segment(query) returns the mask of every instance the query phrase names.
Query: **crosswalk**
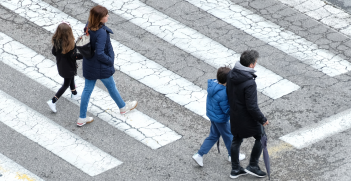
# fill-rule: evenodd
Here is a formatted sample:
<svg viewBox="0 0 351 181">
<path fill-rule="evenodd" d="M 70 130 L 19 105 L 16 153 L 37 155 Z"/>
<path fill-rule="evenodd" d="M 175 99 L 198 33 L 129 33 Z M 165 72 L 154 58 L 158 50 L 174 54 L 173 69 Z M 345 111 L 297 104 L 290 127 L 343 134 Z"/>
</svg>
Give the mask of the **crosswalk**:
<svg viewBox="0 0 351 181">
<path fill-rule="evenodd" d="M 113 169 L 117 169 L 129 161 L 124 158 L 115 158 L 46 117 L 8 94 L 0 88 L 0 112 L 1 122 L 88 175 L 93 177 Z M 285 54 L 294 58 L 329 77 L 334 77 L 346 74 L 351 70 L 351 63 L 343 56 L 321 48 L 316 44 L 272 22 L 229 0 L 184 0 L 184 1 L 221 20 L 255 38 L 264 42 Z M 91 2 L 105 6 L 110 12 L 123 18 L 182 51 L 215 68 L 225 65 L 233 65 L 239 60 L 241 52 L 236 52 L 213 39 L 138 0 L 91 0 Z M 139 83 L 145 85 L 164 97 L 199 116 L 200 120 L 208 120 L 206 113 L 206 90 L 197 85 L 183 76 L 170 70 L 139 52 L 112 38 L 111 40 L 115 53 L 115 68 Z M 90 99 L 88 111 L 114 128 L 126 134 L 154 151 L 159 150 L 165 146 L 171 146 L 174 142 L 182 140 L 183 135 L 167 125 L 161 123 L 144 111 L 134 110 L 125 115 L 121 115 L 117 106 L 105 90 L 95 87 Z M 0 31 L 0 61 L 16 70 L 22 75 L 54 92 L 61 88 L 62 78 L 58 75 L 55 62 L 28 47 L 22 42 Z M 67 14 L 44 0 L 0 0 L 0 5 L 5 8 L 24 18 L 37 27 L 53 34 L 58 26 L 63 20 L 70 22 L 75 37 L 82 35 L 85 24 L 72 15 Z M 299 149 L 304 148 L 351 127 L 349 121 L 350 109 L 325 119 L 323 125 L 315 124 L 279 138 Z M 279 100 L 292 94 L 298 94 L 303 86 L 290 77 L 273 72 L 270 67 L 256 66 L 258 76 L 257 80 L 257 89 L 271 100 Z M 19 180 L 23 177 L 34 180 L 42 179 L 9 159 L 0 153 L 0 179 Z M 84 78 L 76 75 L 75 80 L 78 92 L 82 92 L 84 85 Z M 72 100 L 68 91 L 61 97 L 79 107 L 81 100 Z M 327 129 L 336 124 L 335 129 Z"/>
</svg>

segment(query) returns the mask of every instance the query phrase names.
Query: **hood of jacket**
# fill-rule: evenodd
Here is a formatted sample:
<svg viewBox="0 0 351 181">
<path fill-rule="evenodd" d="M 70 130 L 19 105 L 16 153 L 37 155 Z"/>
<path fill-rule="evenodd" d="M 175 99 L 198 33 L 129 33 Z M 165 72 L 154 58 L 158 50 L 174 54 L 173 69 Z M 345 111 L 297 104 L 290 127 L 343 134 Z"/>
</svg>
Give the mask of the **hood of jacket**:
<svg viewBox="0 0 351 181">
<path fill-rule="evenodd" d="M 229 77 L 228 77 L 230 81 L 234 84 L 239 84 L 251 79 L 253 79 L 257 77 L 255 74 L 256 71 L 252 68 L 243 66 L 238 60 L 235 65 L 233 69 L 229 73 Z"/>
<path fill-rule="evenodd" d="M 222 89 L 226 89 L 227 88 L 223 85 L 219 84 L 220 83 L 216 80 L 218 79 L 209 79 L 208 82 L 208 86 L 207 91 L 209 96 L 212 97 L 219 91 L 224 90 Z"/>
</svg>

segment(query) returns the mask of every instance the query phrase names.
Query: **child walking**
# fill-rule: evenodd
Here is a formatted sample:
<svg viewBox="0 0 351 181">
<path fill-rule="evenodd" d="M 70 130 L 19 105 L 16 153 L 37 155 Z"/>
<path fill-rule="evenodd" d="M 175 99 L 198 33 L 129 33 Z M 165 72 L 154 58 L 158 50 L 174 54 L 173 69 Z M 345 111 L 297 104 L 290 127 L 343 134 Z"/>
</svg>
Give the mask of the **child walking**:
<svg viewBox="0 0 351 181">
<path fill-rule="evenodd" d="M 209 151 L 217 141 L 219 141 L 221 135 L 228 151 L 228 161 L 231 162 L 231 145 L 233 138 L 230 127 L 229 118 L 230 118 L 229 113 L 230 107 L 228 101 L 226 90 L 227 74 L 232 70 L 227 67 L 220 67 L 217 72 L 217 79 L 208 79 L 208 87 L 207 92 L 208 92 L 206 104 L 206 114 L 211 122 L 210 133 L 208 137 L 204 141 L 199 151 L 192 157 L 195 161 L 195 162 L 201 166 L 203 166 L 203 155 L 208 153 Z M 245 158 L 245 154 L 240 154 L 239 159 L 242 160 Z"/>
<path fill-rule="evenodd" d="M 56 107 L 56 103 L 57 101 L 67 89 L 69 86 L 72 93 L 71 98 L 75 100 L 80 99 L 75 88 L 74 76 L 77 75 L 77 65 L 76 60 L 83 58 L 81 54 L 77 52 L 74 39 L 73 33 L 69 23 L 63 22 L 58 26 L 56 31 L 52 38 L 52 45 L 53 43 L 52 53 L 56 58 L 57 67 L 59 75 L 64 78 L 64 82 L 62 86 L 51 100 L 50 99 L 47 103 L 52 111 L 56 113 L 57 112 Z"/>
</svg>

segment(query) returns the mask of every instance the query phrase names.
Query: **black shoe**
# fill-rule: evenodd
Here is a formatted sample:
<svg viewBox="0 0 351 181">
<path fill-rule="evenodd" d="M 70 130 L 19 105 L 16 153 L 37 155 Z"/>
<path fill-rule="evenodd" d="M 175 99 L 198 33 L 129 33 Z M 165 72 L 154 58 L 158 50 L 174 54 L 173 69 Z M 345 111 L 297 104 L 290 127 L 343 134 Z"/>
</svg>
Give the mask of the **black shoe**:
<svg viewBox="0 0 351 181">
<path fill-rule="evenodd" d="M 241 166 L 239 169 L 233 170 L 231 172 L 230 178 L 238 178 L 240 176 L 245 175 L 248 173 L 246 172 L 245 171 Z"/>
<path fill-rule="evenodd" d="M 250 165 L 246 167 L 245 172 L 247 172 L 249 174 L 253 175 L 257 177 L 265 177 L 266 175 L 266 173 L 262 171 L 261 170 L 259 167 L 260 166 L 250 166 Z"/>
</svg>

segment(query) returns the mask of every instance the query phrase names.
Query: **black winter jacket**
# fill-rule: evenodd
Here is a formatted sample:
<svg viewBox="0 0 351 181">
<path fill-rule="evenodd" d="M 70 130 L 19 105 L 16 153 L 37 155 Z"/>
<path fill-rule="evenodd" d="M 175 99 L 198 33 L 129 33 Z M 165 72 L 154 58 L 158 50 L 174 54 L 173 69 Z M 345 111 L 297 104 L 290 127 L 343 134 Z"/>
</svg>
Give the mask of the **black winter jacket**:
<svg viewBox="0 0 351 181">
<path fill-rule="evenodd" d="M 76 60 L 81 59 L 83 58 L 81 54 L 79 53 L 77 53 L 77 51 L 76 47 L 72 50 L 65 54 L 62 54 L 62 50 L 61 48 L 57 50 L 56 49 L 53 45 L 52 52 L 52 54 L 56 57 L 56 61 L 59 75 L 64 78 L 71 78 L 77 75 L 77 65 Z"/>
<path fill-rule="evenodd" d="M 261 125 L 265 123 L 267 120 L 262 113 L 259 108 L 257 102 L 257 86 L 255 80 L 256 76 L 254 73 L 253 69 L 246 67 L 242 66 L 238 61 L 234 68 L 228 73 L 227 78 L 227 93 L 228 99 L 230 106 L 230 111 L 231 131 L 234 136 L 238 136 L 242 138 L 246 138 L 257 135 L 262 133 L 261 130 Z"/>
</svg>

